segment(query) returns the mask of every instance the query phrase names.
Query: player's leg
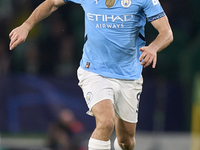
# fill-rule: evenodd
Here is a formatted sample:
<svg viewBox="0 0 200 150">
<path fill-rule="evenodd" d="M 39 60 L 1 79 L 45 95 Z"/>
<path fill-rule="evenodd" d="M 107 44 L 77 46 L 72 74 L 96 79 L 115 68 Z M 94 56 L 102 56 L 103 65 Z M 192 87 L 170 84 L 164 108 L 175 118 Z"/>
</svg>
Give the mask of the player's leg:
<svg viewBox="0 0 200 150">
<path fill-rule="evenodd" d="M 138 120 L 138 108 L 140 99 L 140 95 L 142 91 L 142 84 L 143 82 L 142 77 L 140 79 L 132 81 L 120 80 L 115 80 L 115 83 L 118 83 L 112 88 L 115 88 L 115 98 L 114 102 L 115 110 L 117 116 L 115 120 L 115 127 L 117 138 L 115 142 L 115 150 L 132 150 L 134 149 L 135 141 L 135 136 L 136 124 Z"/>
<path fill-rule="evenodd" d="M 96 127 L 91 137 L 97 139 L 105 141 L 107 141 L 109 140 L 114 128 L 115 120 L 115 113 L 113 105 L 114 104 L 110 101 L 112 100 L 103 100 L 97 103 L 97 104 L 93 106 L 92 111 L 95 117 L 96 121 Z"/>
<path fill-rule="evenodd" d="M 114 108 L 112 103 L 111 100 L 106 99 L 99 102 L 92 107 L 92 111 L 95 117 L 96 121 L 96 127 L 94 131 L 91 136 L 89 143 L 89 150 L 99 150 L 103 149 L 106 150 L 110 150 L 111 145 L 110 144 L 110 137 L 112 133 L 114 128 L 115 116 Z"/>
<path fill-rule="evenodd" d="M 80 68 L 78 70 L 79 86 L 82 88 L 85 99 L 88 106 L 89 110 L 87 114 L 94 116 L 96 120 L 96 127 L 93 133 L 92 134 L 88 144 L 89 150 L 110 150 L 110 136 L 114 128 L 115 118 L 115 113 L 113 103 L 113 91 L 111 87 L 109 82 L 103 77 L 97 74 L 86 71 Z"/>
<path fill-rule="evenodd" d="M 135 135 L 136 127 L 136 123 L 131 123 L 124 121 L 118 117 L 116 117 L 115 124 L 116 136 L 118 137 L 115 139 L 114 146 L 115 150 L 133 150 L 135 145 Z"/>
</svg>

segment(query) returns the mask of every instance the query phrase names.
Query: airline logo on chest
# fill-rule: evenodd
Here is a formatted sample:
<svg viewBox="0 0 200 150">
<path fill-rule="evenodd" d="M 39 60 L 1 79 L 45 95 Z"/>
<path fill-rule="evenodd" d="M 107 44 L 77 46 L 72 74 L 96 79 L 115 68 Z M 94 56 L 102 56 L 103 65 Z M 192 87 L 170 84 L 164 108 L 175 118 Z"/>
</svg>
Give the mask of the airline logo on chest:
<svg viewBox="0 0 200 150">
<path fill-rule="evenodd" d="M 106 21 L 114 22 L 118 20 L 119 21 L 123 22 L 130 21 L 133 17 L 133 15 L 132 14 L 117 16 L 119 15 L 107 15 L 97 14 L 87 13 L 87 18 L 92 21 L 99 21 L 108 22 Z"/>
<path fill-rule="evenodd" d="M 124 24 L 122 23 L 132 20 L 134 16 L 132 15 L 119 15 L 121 16 L 115 15 L 109 15 L 95 14 L 87 13 L 87 16 L 88 20 L 95 22 L 97 22 L 96 27 L 97 28 L 124 28 Z"/>
</svg>

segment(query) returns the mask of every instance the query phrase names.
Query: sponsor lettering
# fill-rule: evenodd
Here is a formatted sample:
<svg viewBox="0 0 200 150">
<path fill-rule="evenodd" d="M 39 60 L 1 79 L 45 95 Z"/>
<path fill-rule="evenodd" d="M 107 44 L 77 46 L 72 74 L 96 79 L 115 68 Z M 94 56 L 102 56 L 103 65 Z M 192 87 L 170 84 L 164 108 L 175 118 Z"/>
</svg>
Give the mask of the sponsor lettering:
<svg viewBox="0 0 200 150">
<path fill-rule="evenodd" d="M 115 22 L 116 20 L 124 22 L 126 21 L 130 21 L 133 17 L 133 15 L 120 15 L 122 16 L 114 15 L 109 15 L 95 14 L 88 13 L 87 16 L 89 20 L 94 21 L 101 21 L 105 22 L 110 21 Z"/>
<path fill-rule="evenodd" d="M 96 24 L 96 28 L 124 28 L 124 24 Z"/>
<path fill-rule="evenodd" d="M 132 14 L 128 15 L 109 15 L 95 14 L 89 13 L 88 12 L 87 17 L 90 21 L 99 22 L 96 24 L 96 28 L 111 28 L 109 29 L 114 28 L 112 29 L 117 28 L 115 29 L 120 28 L 124 28 L 124 26 L 123 22 L 124 22 L 129 21 L 132 19 L 133 19 L 133 15 Z M 104 23 L 99 23 L 101 22 L 106 22 Z M 118 23 L 114 23 L 117 22 L 118 22 Z M 123 23 L 120 23 L 119 22 L 121 22 Z M 107 23 L 108 22 L 110 23 Z"/>
</svg>

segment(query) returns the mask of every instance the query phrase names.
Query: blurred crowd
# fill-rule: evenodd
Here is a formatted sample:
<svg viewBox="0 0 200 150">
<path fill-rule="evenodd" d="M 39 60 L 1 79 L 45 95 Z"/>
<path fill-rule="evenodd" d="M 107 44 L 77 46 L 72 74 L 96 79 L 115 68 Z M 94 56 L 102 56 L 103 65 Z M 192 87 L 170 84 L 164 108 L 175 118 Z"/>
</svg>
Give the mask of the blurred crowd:
<svg viewBox="0 0 200 150">
<path fill-rule="evenodd" d="M 72 111 L 68 109 L 64 109 L 59 112 L 59 113 L 56 120 L 50 123 L 48 128 L 47 137 L 47 147 L 51 149 L 52 150 L 86 150 L 87 146 L 82 143 L 83 142 L 81 138 L 80 139 L 80 134 L 84 132 L 84 127 L 82 123 L 76 119 L 76 118 Z"/>
<path fill-rule="evenodd" d="M 31 31 L 25 43 L 21 44 L 12 51 L 9 51 L 9 39 L 8 35 L 12 29 L 22 24 L 28 17 L 31 13 L 43 0 L 38 0 L 34 1 L 28 0 L 0 0 L 0 58 L 0 75 L 4 76 L 9 73 L 13 73 L 22 72 L 33 74 L 48 74 L 62 76 L 70 76 L 75 75 L 79 62 L 81 55 L 82 44 L 84 36 L 83 30 L 84 18 L 78 16 L 83 16 L 83 13 L 81 9 L 75 5 L 71 4 L 68 6 L 59 10 L 52 15 L 53 16 L 46 19 L 34 27 Z M 74 16 L 72 12 L 77 12 Z"/>
</svg>

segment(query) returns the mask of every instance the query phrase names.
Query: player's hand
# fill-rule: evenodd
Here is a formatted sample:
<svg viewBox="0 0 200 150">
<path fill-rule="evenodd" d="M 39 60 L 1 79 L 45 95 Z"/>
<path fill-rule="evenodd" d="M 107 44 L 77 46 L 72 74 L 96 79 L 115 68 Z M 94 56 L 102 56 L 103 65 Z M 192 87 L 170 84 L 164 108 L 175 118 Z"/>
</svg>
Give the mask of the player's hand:
<svg viewBox="0 0 200 150">
<path fill-rule="evenodd" d="M 147 46 L 143 46 L 145 47 L 142 47 L 139 49 L 142 53 L 139 59 L 139 60 L 144 67 L 146 67 L 150 65 L 152 62 L 152 68 L 155 68 L 156 67 L 157 59 L 157 51 L 151 49 Z"/>
<path fill-rule="evenodd" d="M 9 44 L 10 50 L 13 50 L 16 46 L 25 41 L 28 35 L 29 31 L 28 27 L 24 26 L 26 25 L 22 25 L 18 27 L 14 29 L 13 29 L 9 35 L 11 41 L 10 42 L 10 46 Z"/>
</svg>

